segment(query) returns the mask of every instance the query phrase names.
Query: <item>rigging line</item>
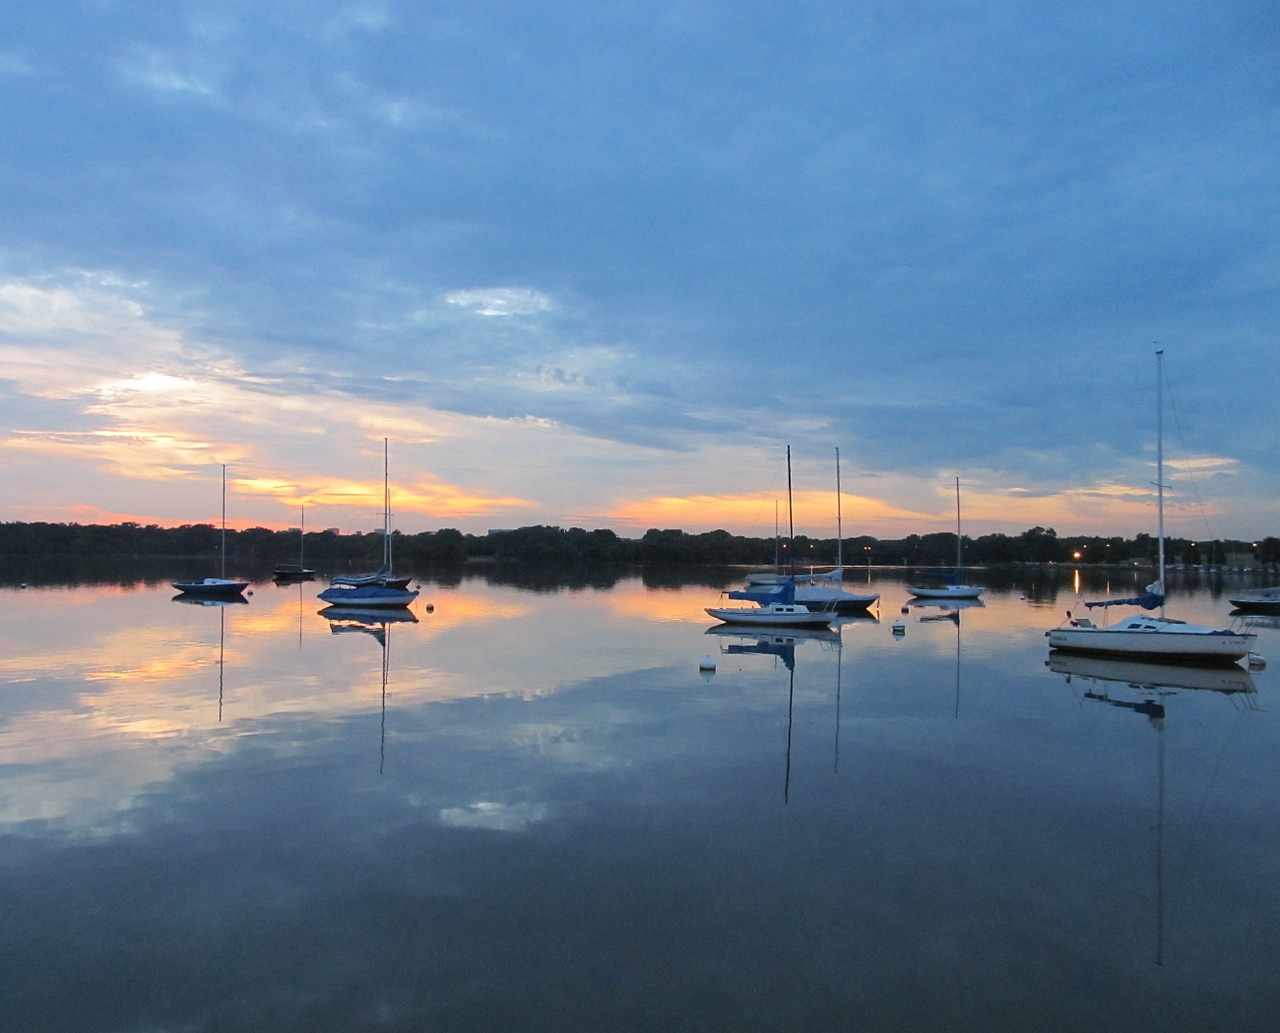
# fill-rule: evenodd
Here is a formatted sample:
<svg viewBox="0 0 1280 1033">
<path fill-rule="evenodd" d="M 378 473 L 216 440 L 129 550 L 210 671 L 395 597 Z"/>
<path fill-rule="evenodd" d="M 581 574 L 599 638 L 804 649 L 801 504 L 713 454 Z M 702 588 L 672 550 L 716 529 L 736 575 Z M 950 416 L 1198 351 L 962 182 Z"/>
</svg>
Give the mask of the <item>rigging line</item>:
<svg viewBox="0 0 1280 1033">
<path fill-rule="evenodd" d="M 749 523 L 747 537 L 760 537 L 756 530 L 762 525 L 761 513 L 766 504 L 769 494 L 773 493 L 781 478 L 781 471 L 785 469 L 785 461 L 775 466 L 772 480 L 768 484 L 759 504 L 755 515 Z"/>
<path fill-rule="evenodd" d="M 1178 416 L 1176 402 L 1165 378 L 1164 392 L 1170 415 L 1174 424 L 1184 463 L 1182 473 L 1190 483 L 1191 492 L 1206 533 L 1203 537 L 1213 537 L 1204 500 L 1200 491 L 1200 487 L 1186 442 L 1182 426 Z"/>
</svg>

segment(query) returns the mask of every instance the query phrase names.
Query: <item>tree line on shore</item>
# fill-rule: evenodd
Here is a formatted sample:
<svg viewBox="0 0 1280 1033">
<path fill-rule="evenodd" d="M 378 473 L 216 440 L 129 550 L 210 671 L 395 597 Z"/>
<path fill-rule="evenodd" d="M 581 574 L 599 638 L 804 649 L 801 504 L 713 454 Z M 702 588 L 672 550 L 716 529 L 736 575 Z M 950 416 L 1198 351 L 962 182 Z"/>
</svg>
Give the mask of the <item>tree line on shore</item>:
<svg viewBox="0 0 1280 1033">
<path fill-rule="evenodd" d="M 473 562 L 522 563 L 779 565 L 798 569 L 835 564 L 838 552 L 846 566 L 946 567 L 955 564 L 956 533 L 942 532 L 887 540 L 858 535 L 837 540 L 799 535 L 789 540 L 738 536 L 722 529 L 694 534 L 674 529 L 651 529 L 638 539 L 621 538 L 613 531 L 537 525 L 473 535 L 449 528 L 415 534 L 393 533 L 393 553 L 400 568 Z M 108 525 L 34 522 L 0 522 L 0 557 L 36 555 L 186 557 L 217 555 L 221 550 L 222 530 L 208 523 L 168 528 L 129 522 Z M 1144 533 L 1135 537 L 1059 536 L 1054 529 L 1036 526 L 1017 535 L 993 534 L 962 538 L 966 565 L 1044 564 L 1131 565 L 1155 562 L 1157 539 Z M 382 558 L 382 531 L 342 533 L 332 529 L 308 532 L 300 543 L 299 532 L 254 528 L 226 531 L 227 561 L 257 567 L 297 561 L 301 554 L 309 566 L 377 566 Z M 1166 539 L 1167 562 L 1272 568 L 1280 562 L 1280 538 L 1268 537 L 1255 541 Z"/>
</svg>

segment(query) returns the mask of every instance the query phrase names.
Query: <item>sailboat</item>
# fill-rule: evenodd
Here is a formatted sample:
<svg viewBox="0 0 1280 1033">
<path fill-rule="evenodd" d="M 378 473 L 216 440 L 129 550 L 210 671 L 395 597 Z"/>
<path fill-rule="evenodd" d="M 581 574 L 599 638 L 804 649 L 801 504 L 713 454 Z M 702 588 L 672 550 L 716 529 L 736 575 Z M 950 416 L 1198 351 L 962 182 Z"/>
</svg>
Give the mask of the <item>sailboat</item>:
<svg viewBox="0 0 1280 1033">
<path fill-rule="evenodd" d="M 238 596 L 249 586 L 247 581 L 226 578 L 226 465 L 222 464 L 222 517 L 220 550 L 221 558 L 220 577 L 207 577 L 193 581 L 177 581 L 171 582 L 173 588 L 187 595 L 220 596 Z"/>
<path fill-rule="evenodd" d="M 383 536 L 383 565 L 377 573 L 356 577 L 332 577 L 328 590 L 318 593 L 318 598 L 332 605 L 347 607 L 407 607 L 419 596 L 418 590 L 407 588 L 409 578 L 395 578 L 391 573 L 390 495 L 389 484 L 387 439 L 384 439 L 384 513 Z"/>
<path fill-rule="evenodd" d="M 945 575 L 937 584 L 919 584 L 906 586 L 908 593 L 918 598 L 939 599 L 975 599 L 981 596 L 983 588 L 966 584 L 959 581 L 963 576 L 960 498 L 959 477 L 955 478 L 957 524 L 956 563 L 954 573 L 950 576 L 955 580 L 947 581 Z"/>
<path fill-rule="evenodd" d="M 315 570 L 305 566 L 304 561 L 305 537 L 305 506 L 301 508 L 300 519 L 299 561 L 297 564 L 287 563 L 278 564 L 273 571 L 273 577 L 276 581 L 281 582 L 309 580 L 315 576 Z"/>
<path fill-rule="evenodd" d="M 1096 626 L 1089 618 L 1067 615 L 1067 623 L 1046 633 L 1051 649 L 1146 660 L 1182 662 L 1235 662 L 1249 655 L 1256 634 L 1224 629 L 1215 629 L 1169 618 L 1165 614 L 1165 558 L 1163 456 L 1163 349 L 1156 352 L 1157 366 L 1157 456 L 1156 475 L 1158 526 L 1157 580 L 1147 587 L 1145 595 L 1133 598 L 1084 603 L 1088 607 L 1128 604 L 1160 609 L 1158 617 L 1135 613 L 1109 626 Z"/>
<path fill-rule="evenodd" d="M 833 610 L 814 610 L 796 600 L 797 585 L 795 575 L 788 575 L 777 584 L 755 586 L 727 592 L 729 599 L 752 601 L 755 606 L 707 607 L 705 612 L 720 621 L 731 624 L 766 625 L 800 627 L 821 627 L 829 625 L 837 616 Z M 788 497 L 789 516 L 793 519 L 791 496 L 791 477 L 790 446 L 787 451 Z M 794 540 L 794 528 L 792 524 L 790 537 Z"/>
<path fill-rule="evenodd" d="M 816 610 L 828 610 L 840 613 L 855 613 L 866 610 L 880 598 L 878 593 L 852 593 L 843 589 L 843 544 L 839 448 L 835 450 L 836 458 L 837 544 L 836 568 L 829 572 L 797 579 L 794 601 Z"/>
</svg>

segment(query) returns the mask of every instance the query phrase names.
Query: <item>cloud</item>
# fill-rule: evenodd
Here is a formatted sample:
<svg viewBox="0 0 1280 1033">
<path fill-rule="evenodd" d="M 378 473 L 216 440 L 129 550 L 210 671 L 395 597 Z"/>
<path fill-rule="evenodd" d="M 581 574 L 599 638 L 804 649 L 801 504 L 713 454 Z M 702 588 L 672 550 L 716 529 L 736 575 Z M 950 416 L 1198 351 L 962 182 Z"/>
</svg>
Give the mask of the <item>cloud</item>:
<svg viewBox="0 0 1280 1033">
<path fill-rule="evenodd" d="M 0 57 L 0 153 L 7 155 L 0 307 L 0 372 L 28 432 L 152 432 L 234 453 L 266 480 L 322 482 L 321 461 L 356 479 L 357 450 L 337 441 L 337 424 L 354 427 L 362 448 L 390 434 L 463 451 L 475 462 L 467 477 L 438 475 L 464 498 L 526 500 L 539 515 L 604 514 L 647 499 L 730 498 L 753 490 L 723 457 L 791 443 L 801 455 L 843 446 L 852 463 L 901 495 L 879 498 L 884 514 L 929 512 L 922 502 L 950 470 L 1032 488 L 1037 499 L 1133 477 L 1151 447 L 1151 341 L 1165 341 L 1175 381 L 1195 385 L 1186 413 L 1195 452 L 1234 464 L 1236 503 L 1253 521 L 1280 478 L 1265 400 L 1241 384 L 1270 361 L 1278 266 L 1271 223 L 1280 173 L 1269 49 L 1275 18 L 1248 7 L 1175 3 L 1156 27 L 1141 4 L 1051 9 L 946 2 L 905 8 L 567 4 L 530 14 L 507 4 L 415 8 L 401 4 L 320 2 L 301 20 L 291 10 L 245 4 L 146 11 L 112 4 L 68 21 L 46 7 L 20 18 Z M 612 468 L 560 468 L 532 492 L 521 464 L 550 440 Z M 622 460 L 701 485 L 619 483 Z"/>
</svg>

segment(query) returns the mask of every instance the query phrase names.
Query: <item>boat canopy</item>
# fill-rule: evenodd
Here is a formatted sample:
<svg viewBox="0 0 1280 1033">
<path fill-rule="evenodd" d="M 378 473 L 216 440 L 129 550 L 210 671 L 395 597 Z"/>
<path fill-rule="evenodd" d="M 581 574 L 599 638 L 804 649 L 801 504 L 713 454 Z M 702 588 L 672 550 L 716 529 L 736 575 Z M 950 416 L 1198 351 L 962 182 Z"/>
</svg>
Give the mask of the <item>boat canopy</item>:
<svg viewBox="0 0 1280 1033">
<path fill-rule="evenodd" d="M 1085 601 L 1084 605 L 1088 608 L 1105 607 L 1116 605 L 1132 605 L 1151 610 L 1157 609 L 1163 605 L 1165 598 L 1164 585 L 1160 580 L 1147 586 L 1145 591 L 1142 595 L 1128 598 L 1091 601 Z"/>
<path fill-rule="evenodd" d="M 788 577 L 776 585 L 760 586 L 738 590 L 731 590 L 727 593 L 729 598 L 735 600 L 745 600 L 755 602 L 762 606 L 773 604 L 790 605 L 795 603 L 795 577 Z"/>
</svg>

